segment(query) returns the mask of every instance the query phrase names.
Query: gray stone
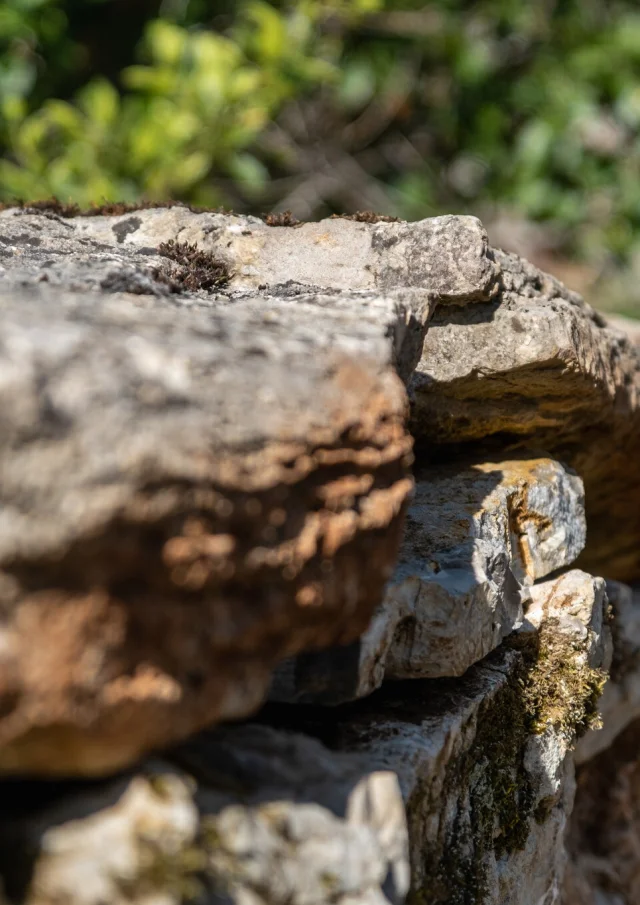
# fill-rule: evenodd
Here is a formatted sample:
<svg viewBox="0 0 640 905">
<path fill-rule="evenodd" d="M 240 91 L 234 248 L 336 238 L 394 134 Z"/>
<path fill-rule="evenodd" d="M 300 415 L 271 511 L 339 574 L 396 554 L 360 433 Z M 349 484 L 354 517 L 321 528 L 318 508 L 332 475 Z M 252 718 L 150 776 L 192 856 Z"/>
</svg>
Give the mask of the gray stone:
<svg viewBox="0 0 640 905">
<path fill-rule="evenodd" d="M 9 816 L 4 807 L 0 823 L 1 863 L 8 891 L 26 905 L 105 905 L 174 905 L 194 899 L 201 903 L 237 902 L 241 905 L 262 902 L 278 905 L 401 905 L 408 890 L 409 870 L 405 812 L 396 776 L 386 771 L 370 771 L 363 757 L 330 752 L 316 740 L 255 725 L 204 735 L 175 753 L 173 762 L 151 761 L 142 771 L 115 781 L 87 784 L 75 791 L 73 785 L 53 803 Z M 20 858 L 26 851 L 34 853 L 28 884 L 20 874 Z"/>
<path fill-rule="evenodd" d="M 576 569 L 532 587 L 524 625 L 500 648 L 457 680 L 421 680 L 385 685 L 378 693 L 355 705 L 304 719 L 303 707 L 268 709 L 265 716 L 315 732 L 340 750 L 366 754 L 371 764 L 397 773 L 407 806 L 412 870 L 412 895 L 427 905 L 454 905 L 484 901 L 493 905 L 533 905 L 559 903 L 566 857 L 563 842 L 574 793 L 572 751 L 577 734 L 585 731 L 596 716 L 595 700 L 604 680 L 609 648 L 605 583 Z"/>
<path fill-rule="evenodd" d="M 337 703 L 365 696 L 382 685 L 383 680 L 461 675 L 474 663 L 486 656 L 522 621 L 522 587 L 572 563 L 584 547 L 586 531 L 582 482 L 553 460 L 537 459 L 486 463 L 466 468 L 430 469 L 418 477 L 415 495 L 409 508 L 398 565 L 370 625 L 361 638 L 347 647 L 304 653 L 277 668 L 269 697 L 282 701 Z"/>
<path fill-rule="evenodd" d="M 439 308 L 431 322 L 421 361 L 412 381 L 412 428 L 422 455 L 447 457 L 473 443 L 475 451 L 482 444 L 495 457 L 495 446 L 505 450 L 536 447 L 573 466 L 585 482 L 589 536 L 582 562 L 588 570 L 625 581 L 640 576 L 640 472 L 637 452 L 640 441 L 640 352 L 625 335 L 606 326 L 601 317 L 557 281 L 514 256 L 495 251 L 495 260 L 501 269 L 500 288 L 494 300 L 460 308 Z"/>
<path fill-rule="evenodd" d="M 333 300 L 318 296 L 289 299 L 246 297 L 231 305 L 181 305 L 161 297 L 77 292 L 42 285 L 23 290 L 0 283 L 0 500 L 0 770 L 50 773 L 97 772 L 118 768 L 153 747 L 176 740 L 215 720 L 245 715 L 261 702 L 275 660 L 305 647 L 353 640 L 363 631 L 394 567 L 406 499 L 411 489 L 411 439 L 406 430 L 407 394 L 394 369 L 412 315 L 403 303 L 377 295 Z"/>
<path fill-rule="evenodd" d="M 445 216 L 411 223 L 399 222 L 362 223 L 339 218 L 301 224 L 295 227 L 270 227 L 257 218 L 212 213 L 194 214 L 185 208 L 173 207 L 114 217 L 79 217 L 67 222 L 77 234 L 89 240 L 123 248 L 156 248 L 161 243 L 172 239 L 195 244 L 225 261 L 231 272 L 231 289 L 252 289 L 285 285 L 342 290 L 387 290 L 399 287 L 417 287 L 425 290 L 445 303 L 461 303 L 489 298 L 496 292 L 498 271 L 489 254 L 486 232 L 478 219 L 466 216 Z"/>
<path fill-rule="evenodd" d="M 490 901 L 493 905 L 534 905 L 558 902 L 565 862 L 563 840 L 573 794 L 571 750 L 577 731 L 585 727 L 606 649 L 604 582 L 574 570 L 532 589 L 527 619 L 516 638 L 458 679 L 392 683 L 364 702 L 330 713 L 271 705 L 262 715 L 279 726 L 252 725 L 214 730 L 175 750 L 168 758 L 115 781 L 53 788 L 53 800 L 43 804 L 37 788 L 13 788 L 13 799 L 5 794 L 0 826 L 1 868 L 9 895 L 31 905 L 63 901 L 68 905 L 175 903 L 194 895 L 201 903 L 355 903 L 400 905 L 407 891 L 410 854 L 412 895 L 429 905 Z M 28 885 L 18 855 L 30 852 Z"/>
<path fill-rule="evenodd" d="M 607 582 L 607 593 L 612 610 L 613 654 L 610 677 L 605 685 L 599 704 L 602 726 L 587 733 L 580 741 L 576 750 L 576 763 L 583 763 L 611 747 L 620 733 L 631 723 L 640 719 L 640 592 L 618 582 Z"/>
</svg>

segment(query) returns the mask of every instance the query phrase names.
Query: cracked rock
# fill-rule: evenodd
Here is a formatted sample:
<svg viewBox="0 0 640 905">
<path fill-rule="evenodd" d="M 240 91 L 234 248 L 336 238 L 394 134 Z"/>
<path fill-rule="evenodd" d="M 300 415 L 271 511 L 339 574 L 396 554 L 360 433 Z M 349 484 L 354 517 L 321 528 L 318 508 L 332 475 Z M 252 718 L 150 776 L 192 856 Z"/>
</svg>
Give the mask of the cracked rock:
<svg viewBox="0 0 640 905">
<path fill-rule="evenodd" d="M 214 729 L 118 781 L 54 785 L 45 796 L 39 784 L 28 783 L 4 796 L 0 828 L 0 870 L 9 898 L 30 905 L 88 905 L 160 902 L 175 905 L 187 897 L 203 903 L 352 903 L 400 905 L 407 891 L 411 864 L 411 896 L 434 905 L 489 901 L 494 905 L 558 904 L 566 858 L 563 843 L 573 793 L 571 747 L 592 714 L 593 688 L 605 663 L 604 582 L 574 570 L 534 588 L 526 622 L 518 636 L 458 679 L 391 683 L 371 697 L 336 711 L 269 705 L 260 724 Z M 27 866 L 17 855 L 30 852 Z"/>
</svg>

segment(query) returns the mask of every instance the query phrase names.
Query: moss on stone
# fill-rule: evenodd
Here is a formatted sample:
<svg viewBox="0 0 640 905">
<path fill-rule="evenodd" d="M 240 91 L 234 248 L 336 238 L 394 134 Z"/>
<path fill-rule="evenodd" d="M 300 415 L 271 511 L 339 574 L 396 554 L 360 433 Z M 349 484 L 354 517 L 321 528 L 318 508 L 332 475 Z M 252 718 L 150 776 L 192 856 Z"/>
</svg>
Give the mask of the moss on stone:
<svg viewBox="0 0 640 905">
<path fill-rule="evenodd" d="M 124 894 L 135 900 L 159 893 L 170 896 L 174 901 L 182 903 L 191 902 L 200 898 L 207 884 L 206 879 L 207 855 L 204 849 L 195 843 L 169 851 L 162 847 L 159 841 L 142 836 L 137 840 L 138 872 L 134 878 L 120 878 L 118 883 Z"/>
<path fill-rule="evenodd" d="M 210 290 L 219 288 L 227 283 L 230 278 L 230 272 L 226 263 L 219 260 L 210 252 L 199 249 L 195 244 L 183 243 L 170 240 L 160 244 L 158 248 L 159 254 L 181 265 L 181 269 L 173 271 L 167 275 L 171 284 L 171 288 L 177 291 L 188 290 Z"/>
<path fill-rule="evenodd" d="M 598 719 L 597 703 L 607 677 L 605 672 L 589 666 L 584 649 L 562 633 L 558 619 L 548 619 L 539 631 L 537 655 L 530 666 L 523 697 L 532 733 L 540 734 L 550 728 L 560 733 L 571 743 L 588 729 L 596 726 Z"/>
<path fill-rule="evenodd" d="M 534 821 L 541 824 L 549 818 L 555 802 L 548 798 L 538 799 L 534 781 L 525 768 L 524 759 L 526 745 L 531 736 L 551 729 L 562 736 L 567 746 L 597 721 L 597 702 L 606 678 L 605 673 L 588 665 L 584 648 L 559 630 L 558 621 L 549 619 L 538 633 L 512 635 L 503 646 L 518 658 L 511 668 L 508 681 L 482 705 L 468 728 L 473 739 L 470 745 L 452 758 L 447 767 L 444 785 L 425 809 L 424 789 L 418 790 L 415 801 L 409 803 L 409 819 L 414 823 L 436 807 L 442 808 L 443 802 L 457 799 L 456 815 L 441 831 L 433 851 L 427 853 L 422 873 L 426 879 L 421 888 L 410 893 L 409 905 L 483 905 L 489 898 L 489 862 L 524 848 Z"/>
<path fill-rule="evenodd" d="M 425 872 L 428 880 L 418 896 L 413 896 L 413 905 L 476 905 L 486 901 L 489 893 L 488 878 L 488 859 L 506 854 L 523 847 L 529 831 L 529 823 L 535 803 L 534 791 L 523 764 L 524 747 L 528 736 L 528 726 L 523 698 L 525 664 L 520 657 L 513 666 L 511 678 L 482 705 L 469 727 L 473 740 L 470 746 L 453 758 L 448 765 L 440 803 L 457 796 L 458 804 L 453 823 L 446 827 L 436 851 L 432 852 Z M 422 809 L 417 802 L 416 812 Z"/>
</svg>

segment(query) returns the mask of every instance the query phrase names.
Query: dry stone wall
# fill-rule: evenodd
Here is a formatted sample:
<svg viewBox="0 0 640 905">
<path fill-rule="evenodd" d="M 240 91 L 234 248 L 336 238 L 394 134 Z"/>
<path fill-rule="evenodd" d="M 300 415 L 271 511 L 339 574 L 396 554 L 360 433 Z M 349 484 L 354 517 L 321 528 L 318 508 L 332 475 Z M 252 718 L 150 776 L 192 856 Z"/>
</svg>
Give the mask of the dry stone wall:
<svg viewBox="0 0 640 905">
<path fill-rule="evenodd" d="M 444 217 L 412 223 L 340 218 L 292 227 L 180 206 L 68 217 L 55 205 L 0 211 L 0 901 L 14 905 L 404 905 L 638 905 L 640 892 L 640 678 L 640 545 L 640 354 L 633 340 L 549 276 L 490 246 L 481 224 L 471 217 Z"/>
</svg>

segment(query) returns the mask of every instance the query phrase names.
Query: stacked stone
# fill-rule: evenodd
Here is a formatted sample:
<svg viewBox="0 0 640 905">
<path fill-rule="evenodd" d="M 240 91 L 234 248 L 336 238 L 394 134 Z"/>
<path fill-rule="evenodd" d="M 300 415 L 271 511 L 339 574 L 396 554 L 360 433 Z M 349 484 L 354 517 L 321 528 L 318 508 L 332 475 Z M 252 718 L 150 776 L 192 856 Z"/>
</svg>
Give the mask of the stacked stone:
<svg viewBox="0 0 640 905">
<path fill-rule="evenodd" d="M 478 220 L 450 216 L 409 224 L 366 217 L 287 226 L 178 206 L 69 218 L 54 206 L 0 213 L 0 772 L 0 900 L 31 905 L 176 905 L 181 902 L 293 905 L 401 905 L 406 899 L 426 905 L 517 905 L 638 902 L 640 859 L 632 849 L 640 814 L 634 729 L 640 718 L 637 660 L 640 602 L 625 584 L 640 578 L 640 355 L 633 343 L 557 282 L 521 260 L 490 248 Z M 605 790 L 615 819 L 597 821 L 599 851 L 593 851 L 593 788 Z M 606 756 L 621 765 L 616 782 L 605 783 Z M 594 730 L 602 686 L 602 731 Z"/>
</svg>

